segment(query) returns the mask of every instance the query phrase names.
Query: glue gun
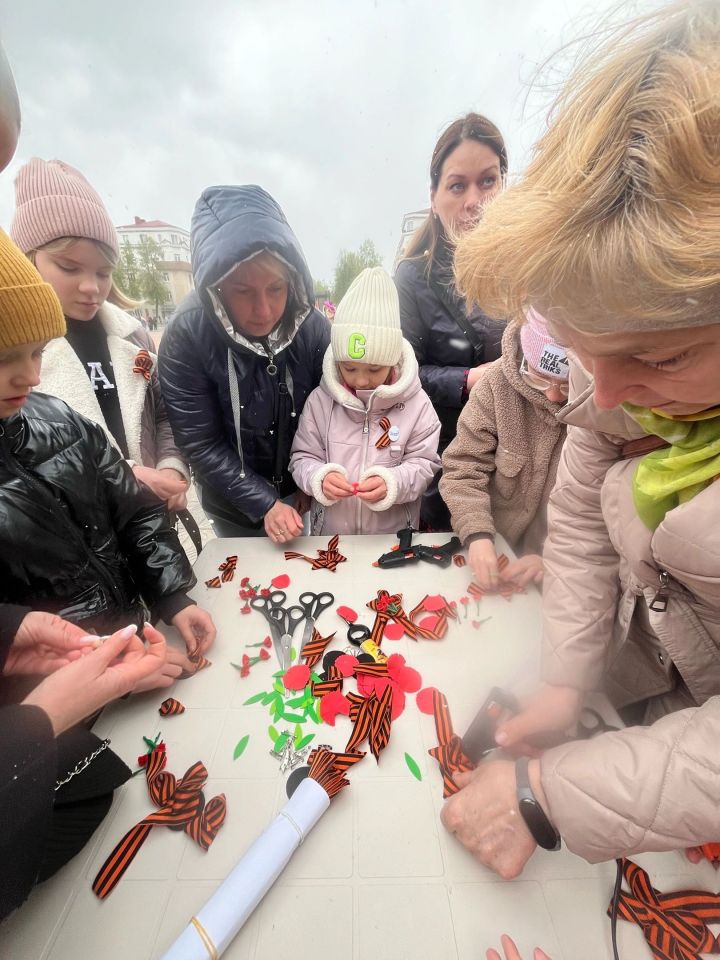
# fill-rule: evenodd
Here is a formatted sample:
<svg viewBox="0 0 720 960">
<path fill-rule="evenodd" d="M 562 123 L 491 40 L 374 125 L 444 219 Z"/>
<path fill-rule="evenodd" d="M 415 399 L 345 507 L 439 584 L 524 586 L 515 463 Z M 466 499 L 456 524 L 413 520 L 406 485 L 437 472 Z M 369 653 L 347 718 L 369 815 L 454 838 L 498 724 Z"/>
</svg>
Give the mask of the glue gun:
<svg viewBox="0 0 720 960">
<path fill-rule="evenodd" d="M 495 736 L 498 727 L 519 712 L 519 702 L 514 695 L 498 687 L 493 687 L 488 696 L 461 739 L 461 748 L 466 757 L 476 764 L 489 753 L 497 747 Z M 529 737 L 527 741 L 530 745 L 538 749 L 548 749 L 574 738 L 561 733 L 552 733 L 548 732 Z"/>
<path fill-rule="evenodd" d="M 458 538 L 454 537 L 444 545 L 437 547 L 418 545 L 412 546 L 412 538 L 415 531 L 409 526 L 397 532 L 398 542 L 398 548 L 382 555 L 376 562 L 377 566 L 385 569 L 423 560 L 445 568 L 451 563 L 453 554 L 461 550 L 461 544 Z"/>
</svg>

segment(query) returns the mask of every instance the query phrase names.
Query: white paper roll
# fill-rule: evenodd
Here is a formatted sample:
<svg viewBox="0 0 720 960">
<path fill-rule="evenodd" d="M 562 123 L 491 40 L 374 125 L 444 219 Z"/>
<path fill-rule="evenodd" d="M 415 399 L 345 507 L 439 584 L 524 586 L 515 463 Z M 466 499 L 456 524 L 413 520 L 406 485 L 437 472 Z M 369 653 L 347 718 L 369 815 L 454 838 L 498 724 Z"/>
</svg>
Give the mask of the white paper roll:
<svg viewBox="0 0 720 960">
<path fill-rule="evenodd" d="M 193 920 L 163 956 L 162 960 L 212 960 L 221 956 L 286 866 L 294 852 L 328 807 L 330 800 L 325 790 L 314 780 L 307 778 L 302 781 L 277 817 L 252 844 L 232 871 Z"/>
</svg>

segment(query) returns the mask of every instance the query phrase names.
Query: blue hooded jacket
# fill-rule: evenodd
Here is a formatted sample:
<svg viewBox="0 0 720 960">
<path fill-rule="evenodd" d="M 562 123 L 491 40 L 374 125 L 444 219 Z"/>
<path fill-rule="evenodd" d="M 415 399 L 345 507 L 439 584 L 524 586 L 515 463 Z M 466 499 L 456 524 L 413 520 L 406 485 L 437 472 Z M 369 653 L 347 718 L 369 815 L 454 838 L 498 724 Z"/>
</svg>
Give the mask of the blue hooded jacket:
<svg viewBox="0 0 720 960">
<path fill-rule="evenodd" d="M 276 500 L 296 490 L 288 469 L 291 445 L 300 413 L 309 394 L 321 381 L 323 355 L 329 343 L 329 324 L 314 307 L 313 281 L 298 241 L 278 204 L 259 186 L 212 186 L 204 191 L 195 207 L 191 228 L 191 259 L 196 290 L 183 300 L 170 322 L 159 347 L 159 371 L 164 400 L 176 443 L 190 463 L 200 484 L 202 506 L 212 515 L 243 526 L 258 525 Z M 265 250 L 277 255 L 289 269 L 290 281 L 287 306 L 281 322 L 269 336 L 258 341 L 235 331 L 216 293 L 217 284 L 240 263 Z"/>
</svg>

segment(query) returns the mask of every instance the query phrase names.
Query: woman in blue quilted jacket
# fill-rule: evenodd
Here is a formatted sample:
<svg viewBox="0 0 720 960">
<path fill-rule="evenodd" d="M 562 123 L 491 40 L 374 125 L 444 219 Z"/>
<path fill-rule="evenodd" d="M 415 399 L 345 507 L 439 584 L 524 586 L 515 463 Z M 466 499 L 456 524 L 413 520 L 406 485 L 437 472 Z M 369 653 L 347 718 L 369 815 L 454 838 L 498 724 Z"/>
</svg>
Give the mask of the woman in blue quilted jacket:
<svg viewBox="0 0 720 960">
<path fill-rule="evenodd" d="M 278 543 L 287 542 L 302 532 L 302 520 L 296 502 L 297 491 L 288 470 L 290 451 L 299 416 L 308 396 L 321 380 L 323 355 L 329 343 L 329 324 L 314 305 L 313 281 L 300 246 L 279 205 L 260 187 L 251 185 L 207 187 L 196 205 L 191 226 L 191 252 L 195 289 L 178 308 L 160 344 L 159 361 L 161 384 L 176 443 L 193 468 L 202 506 L 221 538 L 266 534 Z"/>
</svg>

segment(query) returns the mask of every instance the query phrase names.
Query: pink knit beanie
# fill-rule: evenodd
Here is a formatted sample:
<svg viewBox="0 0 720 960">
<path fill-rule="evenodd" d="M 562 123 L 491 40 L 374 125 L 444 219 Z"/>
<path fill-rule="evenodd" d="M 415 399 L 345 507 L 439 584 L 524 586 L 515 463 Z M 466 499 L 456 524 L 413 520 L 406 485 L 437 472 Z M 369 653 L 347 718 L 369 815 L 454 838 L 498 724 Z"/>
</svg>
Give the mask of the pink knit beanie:
<svg viewBox="0 0 720 960">
<path fill-rule="evenodd" d="M 526 311 L 526 322 L 521 326 L 520 337 L 523 354 L 528 364 L 532 369 L 549 378 L 559 381 L 567 381 L 569 377 L 569 366 L 565 348 L 555 341 L 549 333 L 545 319 L 531 307 Z"/>
<path fill-rule="evenodd" d="M 98 194 L 79 171 L 59 160 L 45 161 L 40 158 L 33 158 L 19 170 L 16 180 L 16 213 L 10 229 L 12 240 L 26 254 L 62 237 L 74 237 L 98 241 L 104 244 L 119 256 L 118 236 L 112 221 Z"/>
</svg>

